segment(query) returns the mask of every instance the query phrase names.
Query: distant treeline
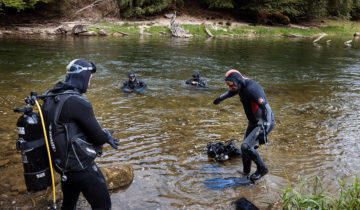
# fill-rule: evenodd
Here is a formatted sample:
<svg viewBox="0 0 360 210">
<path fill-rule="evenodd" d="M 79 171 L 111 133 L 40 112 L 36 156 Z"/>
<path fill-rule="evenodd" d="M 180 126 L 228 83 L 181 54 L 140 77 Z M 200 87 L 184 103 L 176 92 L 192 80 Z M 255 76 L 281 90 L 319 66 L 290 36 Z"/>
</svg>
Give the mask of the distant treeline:
<svg viewBox="0 0 360 210">
<path fill-rule="evenodd" d="M 155 15 L 172 10 L 180 9 L 197 8 L 221 11 L 233 14 L 236 18 L 245 19 L 258 23 L 279 23 L 286 24 L 292 22 L 314 18 L 326 18 L 333 17 L 351 20 L 360 20 L 360 0 L 98 0 L 98 2 L 111 2 L 112 5 L 116 5 L 117 15 L 125 18 L 149 16 Z M 39 3 L 44 4 L 52 2 L 60 2 L 56 0 L 0 0 L 0 12 L 5 13 L 7 9 L 15 9 L 19 12 L 33 8 Z M 74 2 L 79 2 L 79 0 L 63 0 L 64 4 L 68 4 Z M 86 0 L 90 4 L 96 0 Z"/>
<path fill-rule="evenodd" d="M 360 0 L 116 0 L 119 8 L 123 17 L 133 17 L 145 15 L 150 15 L 158 13 L 174 4 L 178 7 L 189 7 L 194 4 L 199 5 L 204 9 L 221 10 L 230 12 L 241 18 L 245 18 L 257 22 L 271 21 L 280 22 L 289 20 L 294 21 L 306 19 L 325 17 L 336 17 L 346 19 L 356 20 L 360 19 Z"/>
</svg>

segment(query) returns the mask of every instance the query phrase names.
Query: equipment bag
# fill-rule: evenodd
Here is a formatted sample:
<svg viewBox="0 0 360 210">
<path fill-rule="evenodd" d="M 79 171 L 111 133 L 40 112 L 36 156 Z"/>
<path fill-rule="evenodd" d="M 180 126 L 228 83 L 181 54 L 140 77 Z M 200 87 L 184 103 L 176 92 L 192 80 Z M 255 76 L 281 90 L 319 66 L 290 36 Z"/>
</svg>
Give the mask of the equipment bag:
<svg viewBox="0 0 360 210">
<path fill-rule="evenodd" d="M 231 139 L 228 144 L 221 142 L 216 143 L 208 142 L 207 145 L 207 155 L 213 158 L 217 161 L 219 162 L 223 162 L 229 159 L 235 157 L 240 156 L 242 155 L 241 151 L 234 143 L 234 139 Z"/>
</svg>

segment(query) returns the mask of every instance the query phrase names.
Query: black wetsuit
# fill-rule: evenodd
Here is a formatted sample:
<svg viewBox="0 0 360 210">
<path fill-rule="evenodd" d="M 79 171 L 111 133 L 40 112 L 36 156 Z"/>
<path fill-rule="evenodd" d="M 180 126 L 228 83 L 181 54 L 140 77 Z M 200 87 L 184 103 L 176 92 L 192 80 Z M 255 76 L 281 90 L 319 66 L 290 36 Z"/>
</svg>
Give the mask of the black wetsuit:
<svg viewBox="0 0 360 210">
<path fill-rule="evenodd" d="M 266 167 L 256 150 L 255 147 L 258 144 L 264 144 L 267 140 L 267 136 L 273 128 L 275 123 L 273 114 L 271 109 L 269 105 L 262 87 L 254 81 L 243 77 L 240 73 L 236 72 L 231 72 L 225 79 L 226 81 L 230 81 L 239 87 L 237 92 L 230 90 L 223 94 L 217 99 L 213 102 L 217 105 L 221 101 L 227 98 L 238 94 L 243 105 L 244 110 L 248 120 L 248 125 L 245 134 L 243 142 L 241 148 L 243 155 L 244 174 L 249 174 L 251 167 L 251 159 L 255 162 L 259 170 L 265 170 Z"/>
<path fill-rule="evenodd" d="M 132 82 L 129 80 L 124 81 L 122 88 L 123 89 L 137 90 L 142 88 L 145 89 L 147 85 L 146 84 L 145 82 L 141 80 L 136 79 Z"/>
<path fill-rule="evenodd" d="M 111 202 L 110 197 L 103 174 L 93 161 L 87 168 L 79 171 L 67 171 L 64 173 L 67 178 L 65 181 L 61 180 L 62 189 L 64 198 L 61 209 L 76 209 L 76 204 L 81 192 L 87 200 L 93 209 L 111 209 Z M 96 119 L 90 102 L 84 96 L 70 96 L 65 102 L 62 108 L 59 118 L 59 122 L 66 124 L 75 123 L 87 137 L 85 140 L 97 146 L 103 145 L 108 140 L 108 135 L 103 130 Z M 52 91 L 53 94 L 61 93 L 67 90 L 73 90 L 81 94 L 86 92 L 91 71 L 83 71 L 83 72 L 66 77 L 66 83 L 58 82 Z"/>
<path fill-rule="evenodd" d="M 200 78 L 200 73 L 197 71 L 195 71 L 193 75 L 193 78 L 189 78 L 185 83 L 189 85 L 200 87 L 206 87 L 207 83 L 206 85 L 206 80 Z M 194 82 L 196 83 L 193 83 Z"/>
</svg>

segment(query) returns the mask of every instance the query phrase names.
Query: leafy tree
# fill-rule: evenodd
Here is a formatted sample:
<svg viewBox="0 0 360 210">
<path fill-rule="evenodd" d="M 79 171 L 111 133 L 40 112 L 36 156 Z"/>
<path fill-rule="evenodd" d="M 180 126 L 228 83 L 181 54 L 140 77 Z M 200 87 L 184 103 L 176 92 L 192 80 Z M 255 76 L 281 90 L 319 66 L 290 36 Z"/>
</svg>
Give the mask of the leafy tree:
<svg viewBox="0 0 360 210">
<path fill-rule="evenodd" d="M 139 17 L 145 15 L 153 15 L 160 12 L 166 8 L 171 2 L 176 2 L 172 0 L 116 0 L 121 13 L 120 14 L 125 17 Z"/>
<path fill-rule="evenodd" d="M 209 8 L 219 8 L 230 9 L 234 8 L 234 5 L 233 0 L 206 0 L 206 4 L 207 4 Z"/>
<path fill-rule="evenodd" d="M 13 8 L 17 10 L 19 12 L 26 9 L 30 9 L 35 7 L 35 6 L 38 2 L 42 2 L 47 3 L 53 1 L 51 0 L 0 0 L 0 11 L 3 11 L 6 7 L 9 8 Z"/>
</svg>

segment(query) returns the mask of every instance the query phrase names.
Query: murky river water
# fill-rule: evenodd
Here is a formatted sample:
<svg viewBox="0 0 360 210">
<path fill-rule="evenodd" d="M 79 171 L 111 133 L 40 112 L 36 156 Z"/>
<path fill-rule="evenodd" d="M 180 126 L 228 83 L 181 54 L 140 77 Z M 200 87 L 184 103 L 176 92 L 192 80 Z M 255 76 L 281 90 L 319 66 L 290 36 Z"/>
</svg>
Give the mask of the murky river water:
<svg viewBox="0 0 360 210">
<path fill-rule="evenodd" d="M 333 38 L 328 46 L 324 42 L 315 47 L 311 40 L 281 39 L 208 39 L 203 38 L 181 39 L 158 37 L 92 38 L 32 38 L 27 39 L 9 38 L 0 38 L 0 161 L 9 160 L 8 164 L 0 167 L 0 176 L 13 176 L 18 179 L 10 169 L 22 167 L 19 153 L 15 151 L 16 123 L 19 116 L 11 110 L 16 106 L 23 106 L 23 100 L 32 89 L 40 93 L 50 88 L 58 81 L 64 79 L 65 67 L 71 59 L 82 58 L 93 61 L 98 68 L 86 97 L 92 102 L 95 113 L 101 125 L 105 128 L 115 130 L 114 136 L 121 140 L 121 147 L 117 152 L 106 146 L 104 154 L 97 162 L 101 165 L 116 164 L 132 164 L 135 170 L 134 182 L 127 188 L 111 195 L 114 209 L 177 209 L 232 208 L 232 201 L 244 196 L 262 208 L 267 206 L 266 202 L 275 202 L 279 197 L 279 193 L 287 184 L 286 173 L 291 183 L 295 183 L 298 175 L 305 177 L 320 176 L 331 191 L 337 187 L 336 178 L 353 177 L 360 174 L 360 147 L 358 143 L 360 126 L 360 59 L 359 43 L 355 40 L 352 47 L 345 47 L 343 43 L 347 38 Z M 274 113 L 277 124 L 269 138 L 269 148 L 262 147 L 258 150 L 271 171 L 255 186 L 230 188 L 221 190 L 207 190 L 202 181 L 211 178 L 237 176 L 242 169 L 241 157 L 222 164 L 207 158 L 205 148 L 208 141 L 239 139 L 236 143 L 240 145 L 247 122 L 238 96 L 228 99 L 216 107 L 211 102 L 228 88 L 223 81 L 225 72 L 233 67 L 263 86 Z M 145 94 L 125 94 L 119 89 L 129 70 L 133 71 L 149 85 Z M 191 76 L 195 69 L 208 81 L 209 90 L 194 90 L 184 86 L 184 81 Z M 6 209 L 9 201 L 16 207 L 16 194 L 11 192 L 11 184 L 1 183 L 2 196 L 0 200 Z"/>
</svg>

